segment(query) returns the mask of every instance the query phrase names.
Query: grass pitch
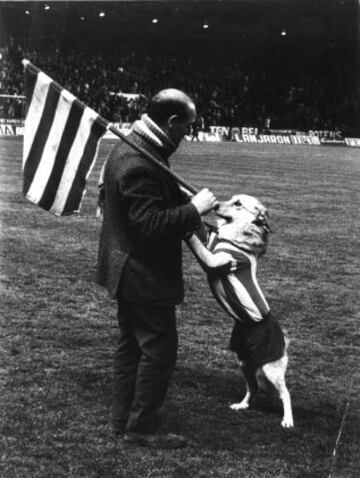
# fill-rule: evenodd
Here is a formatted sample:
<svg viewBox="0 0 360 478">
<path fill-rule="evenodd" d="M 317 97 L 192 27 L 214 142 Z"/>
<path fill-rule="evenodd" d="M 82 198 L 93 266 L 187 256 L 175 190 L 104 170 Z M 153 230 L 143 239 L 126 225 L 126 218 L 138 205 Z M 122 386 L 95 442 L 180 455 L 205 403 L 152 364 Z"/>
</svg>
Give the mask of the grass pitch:
<svg viewBox="0 0 360 478">
<path fill-rule="evenodd" d="M 79 217 L 57 218 L 27 202 L 21 195 L 21 141 L 17 139 L 0 139 L 1 286 L 0 401 L 1 412 L 0 477 L 105 477 L 143 478 L 218 477 L 240 478 L 291 477 L 357 477 L 359 472 L 360 386 L 359 372 L 360 340 L 358 304 L 359 270 L 359 200 L 360 166 L 359 150 L 340 147 L 324 147 L 222 144 L 184 144 L 172 160 L 173 168 L 195 187 L 210 187 L 221 200 L 241 192 L 258 196 L 269 208 L 273 230 L 267 255 L 259 262 L 258 278 L 271 306 L 292 339 L 289 350 L 290 359 L 287 380 L 293 403 L 295 426 L 293 430 L 281 430 L 281 405 L 275 394 L 259 393 L 255 409 L 239 413 L 229 409 L 229 404 L 240 399 L 245 391 L 235 358 L 227 349 L 232 323 L 211 297 L 202 271 L 186 250 L 184 261 L 186 300 L 178 311 L 180 343 L 178 364 L 162 413 L 168 430 L 184 434 L 191 441 L 187 449 L 169 452 L 130 447 L 111 439 L 108 421 L 112 358 L 117 336 L 115 305 L 94 282 L 99 224 L 95 216 L 98 172 L 112 142 L 103 142 Z M 332 455 L 347 403 L 348 407 L 334 463 Z"/>
</svg>

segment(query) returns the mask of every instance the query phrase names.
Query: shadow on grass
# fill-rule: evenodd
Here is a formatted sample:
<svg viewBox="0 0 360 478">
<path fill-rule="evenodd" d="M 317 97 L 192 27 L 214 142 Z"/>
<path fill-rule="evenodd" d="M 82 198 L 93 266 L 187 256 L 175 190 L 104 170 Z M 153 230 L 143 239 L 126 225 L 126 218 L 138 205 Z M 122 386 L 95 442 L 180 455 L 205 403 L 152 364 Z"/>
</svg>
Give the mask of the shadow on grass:
<svg viewBox="0 0 360 478">
<path fill-rule="evenodd" d="M 303 453 L 313 460 L 328 460 L 334 445 L 341 418 L 341 410 L 337 410 L 330 397 L 328 401 L 316 401 L 316 397 L 311 397 L 311 390 L 305 390 L 302 397 L 293 397 L 293 409 L 295 424 L 294 429 L 283 429 L 280 424 L 282 415 L 282 404 L 272 389 L 260 390 L 251 409 L 237 412 L 230 409 L 229 405 L 243 397 L 245 388 L 240 376 L 235 373 L 224 373 L 220 370 L 180 367 L 176 372 L 169 399 L 164 408 L 168 426 L 189 436 L 197 446 L 216 450 L 243 451 L 251 455 L 255 454 L 264 449 L 276 449 L 274 454 L 293 456 Z M 360 426 L 359 417 L 353 412 L 349 426 L 354 429 Z"/>
</svg>

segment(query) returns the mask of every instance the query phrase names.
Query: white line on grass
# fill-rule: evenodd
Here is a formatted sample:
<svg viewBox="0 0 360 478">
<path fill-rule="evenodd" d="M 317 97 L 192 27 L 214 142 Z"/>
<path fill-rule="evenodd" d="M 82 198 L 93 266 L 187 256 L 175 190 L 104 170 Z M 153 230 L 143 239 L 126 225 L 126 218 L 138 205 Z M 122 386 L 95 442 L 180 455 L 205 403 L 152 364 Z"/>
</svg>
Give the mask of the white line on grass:
<svg viewBox="0 0 360 478">
<path fill-rule="evenodd" d="M 330 471 L 328 477 L 328 478 L 332 478 L 332 475 L 334 471 L 335 467 L 336 460 L 336 456 L 342 433 L 347 413 L 349 408 L 352 389 L 353 383 L 353 378 L 352 376 L 350 383 L 347 399 L 346 405 L 345 408 L 340 427 L 335 444 L 332 455 L 332 461 Z"/>
</svg>

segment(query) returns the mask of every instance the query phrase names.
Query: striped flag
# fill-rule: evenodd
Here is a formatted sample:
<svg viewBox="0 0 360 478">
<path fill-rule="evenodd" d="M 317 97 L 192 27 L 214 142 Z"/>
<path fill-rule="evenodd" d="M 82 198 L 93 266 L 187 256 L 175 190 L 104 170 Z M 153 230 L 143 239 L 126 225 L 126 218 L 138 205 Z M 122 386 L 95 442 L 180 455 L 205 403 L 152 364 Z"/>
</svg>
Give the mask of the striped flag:
<svg viewBox="0 0 360 478">
<path fill-rule="evenodd" d="M 108 123 L 94 111 L 87 107 L 74 96 L 33 65 L 27 60 L 22 60 L 25 68 L 27 112 L 25 123 L 23 158 L 23 192 L 27 199 L 46 210 L 58 216 L 67 215 L 78 212 L 85 192 L 86 182 L 95 162 L 99 141 L 107 129 Z"/>
</svg>

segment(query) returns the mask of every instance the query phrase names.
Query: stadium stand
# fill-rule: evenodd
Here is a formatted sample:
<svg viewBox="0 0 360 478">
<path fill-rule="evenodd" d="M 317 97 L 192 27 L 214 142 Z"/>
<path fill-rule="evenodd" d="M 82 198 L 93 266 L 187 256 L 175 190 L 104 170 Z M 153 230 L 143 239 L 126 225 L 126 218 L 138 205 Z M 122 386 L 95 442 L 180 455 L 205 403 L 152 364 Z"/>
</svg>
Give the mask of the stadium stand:
<svg viewBox="0 0 360 478">
<path fill-rule="evenodd" d="M 19 95 L 24 93 L 23 73 L 21 59 L 25 57 L 109 120 L 128 123 L 138 118 L 145 106 L 147 98 L 160 89 L 171 86 L 186 90 L 194 99 L 207 131 L 211 125 L 267 127 L 292 130 L 341 130 L 344 134 L 359 133 L 360 90 L 356 72 L 358 27 L 355 20 L 357 10 L 353 2 L 335 2 L 316 5 L 309 0 L 291 3 L 291 8 L 281 1 L 258 1 L 252 8 L 249 2 L 197 2 L 195 9 L 192 2 L 161 2 L 155 6 L 152 2 L 109 2 L 100 24 L 99 14 L 100 1 L 85 7 L 77 2 L 66 2 L 45 11 L 44 6 L 35 2 L 26 12 L 21 2 L 6 2 L 0 8 L 5 27 L 0 35 L 0 94 Z M 14 102 L 4 102 L 0 117 L 11 118 L 20 114 L 21 108 Z M 136 101 L 109 93 L 139 93 L 143 95 Z M 287 24 L 290 34 L 288 40 L 280 36 L 279 25 Z M 161 16 L 161 29 L 149 22 L 155 13 Z M 199 29 L 203 18 L 209 18 L 209 30 Z"/>
<path fill-rule="evenodd" d="M 27 51 L 19 46 L 12 48 L 8 45 L 0 50 L 1 58 L 0 94 L 24 95 L 24 84 L 21 58 L 29 59 L 80 99 L 111 121 L 132 122 L 140 116 L 145 106 L 146 100 L 159 89 L 170 86 L 182 89 L 192 95 L 205 122 L 205 128 L 215 124 L 230 126 L 245 124 L 264 128 L 267 117 L 271 119 L 271 127 L 304 130 L 315 129 L 346 130 L 354 124 L 359 111 L 356 95 L 346 86 L 342 69 L 323 63 L 307 71 L 302 68 L 301 60 L 285 71 L 281 64 L 261 65 L 261 68 L 249 65 L 245 72 L 239 63 L 234 62 L 221 68 L 192 61 L 188 58 L 177 58 L 129 54 L 114 57 L 88 52 L 65 53 L 57 49 L 50 51 Z M 145 98 L 141 97 L 139 101 L 109 94 L 109 92 L 141 93 Z M 11 118 L 19 115 L 20 110 L 12 105 L 6 110 L 1 112 L 0 116 Z"/>
</svg>

